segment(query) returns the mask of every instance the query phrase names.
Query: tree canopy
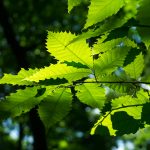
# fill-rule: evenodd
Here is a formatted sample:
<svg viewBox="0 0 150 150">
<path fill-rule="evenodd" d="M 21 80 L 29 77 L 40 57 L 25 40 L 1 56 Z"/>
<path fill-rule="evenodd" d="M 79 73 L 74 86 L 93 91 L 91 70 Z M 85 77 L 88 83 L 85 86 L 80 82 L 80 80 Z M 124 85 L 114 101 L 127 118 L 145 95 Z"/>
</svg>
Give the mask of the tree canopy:
<svg viewBox="0 0 150 150">
<path fill-rule="evenodd" d="M 0 80 L 0 85 L 8 85 L 14 87 L 10 94 L 4 97 L 0 104 L 1 120 L 10 117 L 15 118 L 24 115 L 29 112 L 36 111 L 45 127 L 45 134 L 48 135 L 53 127 L 63 119 L 69 117 L 68 113 L 72 113 L 76 104 L 99 110 L 100 114 L 99 118 L 93 126 L 89 134 L 93 135 L 96 134 L 104 135 L 109 137 L 136 134 L 147 129 L 150 125 L 149 114 L 150 96 L 149 92 L 150 88 L 150 69 L 149 65 L 150 61 L 150 26 L 148 8 L 150 2 L 147 0 L 87 0 L 80 1 L 68 0 L 68 15 L 78 12 L 83 12 L 84 21 L 80 23 L 77 30 L 72 30 L 69 26 L 58 28 L 50 27 L 47 32 L 45 55 L 46 61 L 36 66 L 32 67 L 27 59 L 19 51 L 20 47 L 24 52 L 28 42 L 23 40 L 21 44 L 15 45 L 15 52 L 18 63 L 19 71 L 14 73 L 5 73 Z M 42 55 L 38 47 L 35 51 L 38 55 Z M 33 38 L 38 39 L 38 34 Z M 81 11 L 80 8 L 87 8 Z M 10 5 L 9 2 L 5 4 Z"/>
</svg>

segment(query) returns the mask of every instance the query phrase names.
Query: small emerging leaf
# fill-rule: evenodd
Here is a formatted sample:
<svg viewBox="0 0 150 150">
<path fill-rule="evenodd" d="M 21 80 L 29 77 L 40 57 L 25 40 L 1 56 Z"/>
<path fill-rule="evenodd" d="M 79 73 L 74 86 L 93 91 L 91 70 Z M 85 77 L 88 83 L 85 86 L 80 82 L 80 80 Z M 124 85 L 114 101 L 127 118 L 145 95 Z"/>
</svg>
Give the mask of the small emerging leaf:
<svg viewBox="0 0 150 150">
<path fill-rule="evenodd" d="M 68 12 L 70 12 L 74 7 L 79 5 L 83 0 L 68 0 Z"/>
</svg>

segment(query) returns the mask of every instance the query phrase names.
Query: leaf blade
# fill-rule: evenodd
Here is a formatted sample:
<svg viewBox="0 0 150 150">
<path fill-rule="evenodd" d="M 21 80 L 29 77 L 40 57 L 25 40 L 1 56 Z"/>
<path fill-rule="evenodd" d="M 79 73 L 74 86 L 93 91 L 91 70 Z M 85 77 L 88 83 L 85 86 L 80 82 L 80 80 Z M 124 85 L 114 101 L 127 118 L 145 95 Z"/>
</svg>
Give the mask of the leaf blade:
<svg viewBox="0 0 150 150">
<path fill-rule="evenodd" d="M 51 95 L 45 99 L 44 100 L 40 105 L 38 109 L 38 111 L 39 115 L 45 126 L 47 130 L 53 125 L 57 122 L 64 118 L 68 113 L 69 112 L 71 107 L 72 97 L 71 92 L 67 89 L 59 89 L 56 91 Z"/>
<path fill-rule="evenodd" d="M 125 71 L 131 78 L 138 79 L 138 76 L 139 78 L 144 68 L 144 59 L 142 53 L 141 53 L 137 56 L 136 56 L 135 60 L 133 62 L 126 66 L 124 68 Z"/>
<path fill-rule="evenodd" d="M 119 10 L 121 8 L 124 6 L 124 1 L 122 0 L 106 0 L 108 1 L 104 0 L 91 0 L 91 5 L 89 7 L 88 15 L 86 23 L 84 28 L 86 28 L 98 22 L 100 22 L 104 20 L 106 18 L 113 15 L 114 14 L 116 14 Z"/>
<path fill-rule="evenodd" d="M 91 70 L 89 69 L 81 68 L 77 68 L 70 66 L 65 65 L 67 64 L 57 64 L 53 65 L 53 64 L 48 67 L 43 68 L 41 69 L 37 72 L 31 76 L 24 79 L 24 80 L 38 82 L 41 80 L 49 79 L 51 78 L 55 79 L 60 78 L 60 79 L 64 78 L 68 80 L 69 84 L 70 83 L 76 80 L 80 79 L 84 77 L 87 77 L 91 72 Z"/>
<path fill-rule="evenodd" d="M 76 36 L 73 34 L 65 32 L 56 33 L 48 31 L 48 37 L 46 45 L 47 45 L 48 52 L 49 52 L 57 59 L 61 62 L 67 61 L 70 62 L 74 61 L 79 62 L 92 68 L 92 62 L 93 62 L 91 50 L 88 46 L 85 40 L 78 41 L 77 43 L 73 43 L 68 45 L 69 42 L 73 40 Z"/>
<path fill-rule="evenodd" d="M 104 105 L 106 99 L 105 95 L 105 91 L 104 88 L 99 87 L 99 84 L 91 83 L 86 83 L 78 86 L 76 86 L 76 90 L 78 91 L 76 95 L 77 95 L 78 99 L 82 102 L 93 107 L 101 109 Z"/>
</svg>

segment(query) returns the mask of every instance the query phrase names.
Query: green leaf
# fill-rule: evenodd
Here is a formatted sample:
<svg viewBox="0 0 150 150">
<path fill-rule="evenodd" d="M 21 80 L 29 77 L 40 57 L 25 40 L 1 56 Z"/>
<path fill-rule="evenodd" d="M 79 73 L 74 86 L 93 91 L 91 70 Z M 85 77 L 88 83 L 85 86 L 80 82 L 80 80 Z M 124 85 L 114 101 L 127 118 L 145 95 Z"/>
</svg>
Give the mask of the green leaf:
<svg viewBox="0 0 150 150">
<path fill-rule="evenodd" d="M 100 117 L 100 118 L 95 124 L 91 130 L 91 134 L 94 134 L 96 129 L 99 125 L 102 126 L 106 126 L 109 130 L 110 135 L 116 135 L 117 128 L 119 128 L 119 126 L 114 128 L 112 123 L 111 116 L 115 114 L 117 112 L 125 112 L 128 114 L 126 115 L 132 116 L 133 119 L 137 120 L 141 119 L 142 108 L 144 104 L 148 102 L 149 101 L 148 94 L 146 92 L 140 91 L 137 94 L 137 98 L 133 98 L 130 96 L 129 95 L 123 96 L 120 97 L 112 100 L 112 110 L 110 112 L 106 112 L 105 115 Z M 128 132 L 127 130 L 126 133 Z M 141 96 L 142 95 L 144 96 Z"/>
<path fill-rule="evenodd" d="M 138 46 L 133 42 L 135 41 L 132 41 L 126 37 L 122 38 L 120 38 L 111 40 L 103 43 L 101 38 L 99 39 L 98 40 L 96 44 L 95 43 L 93 48 L 94 54 L 98 54 L 102 52 L 105 52 L 111 50 L 116 47 L 120 45 L 128 47 L 132 47 L 135 48 Z"/>
<path fill-rule="evenodd" d="M 55 79 L 60 78 L 64 78 L 68 80 L 70 82 L 80 79 L 84 77 L 87 77 L 91 72 L 91 70 L 89 69 L 81 68 L 77 68 L 70 66 L 65 65 L 67 64 L 57 64 L 53 65 L 53 64 L 48 67 L 43 68 L 41 69 L 37 72 L 31 76 L 28 77 L 23 80 L 31 81 L 40 82 L 38 81 L 52 78 Z"/>
<path fill-rule="evenodd" d="M 142 97 L 141 95 L 143 92 L 144 91 L 139 91 L 137 94 L 137 98 L 131 98 L 133 97 L 126 95 L 128 96 L 121 97 L 117 99 L 114 99 L 112 102 L 112 109 L 116 110 L 111 114 L 115 114 L 113 113 L 122 111 L 125 112 L 130 116 L 132 116 L 133 119 L 132 120 L 134 119 L 134 121 L 142 119 L 141 118 L 141 116 L 143 105 L 149 101 L 149 98 L 146 96 L 148 96 L 146 92 L 144 92 L 145 94 L 146 95 Z M 126 132 L 126 133 L 130 131 L 126 130 Z M 125 132 L 123 133 L 124 135 L 125 133 Z M 119 108 L 121 109 L 118 109 Z"/>
<path fill-rule="evenodd" d="M 140 119 L 141 118 L 142 106 L 144 104 L 148 102 L 148 99 L 146 99 L 132 98 L 131 96 L 128 95 L 124 96 L 123 96 L 113 100 L 112 103 L 112 108 L 114 109 L 119 108 L 121 108 L 116 111 L 126 111 L 128 115 L 132 116 L 136 119 Z"/>
<path fill-rule="evenodd" d="M 68 12 L 70 12 L 74 7 L 79 5 L 83 0 L 68 0 Z"/>
<path fill-rule="evenodd" d="M 115 49 L 108 51 L 105 53 L 101 55 L 100 56 L 97 60 L 94 60 L 94 66 L 96 78 L 99 79 L 102 75 L 107 74 L 109 74 L 113 72 L 117 67 L 121 67 L 123 64 L 126 56 L 129 50 L 129 48 L 127 47 L 116 47 Z"/>
<path fill-rule="evenodd" d="M 136 9 L 140 6 L 141 0 L 124 0 L 126 4 L 125 5 L 123 9 L 124 11 L 125 14 L 126 12 L 126 17 L 133 18 L 135 18 L 138 12 L 138 9 Z"/>
<path fill-rule="evenodd" d="M 114 14 L 116 14 L 119 10 L 119 9 L 123 7 L 125 3 L 124 4 L 124 0 L 106 0 L 108 1 L 104 0 L 91 0 L 91 6 L 90 4 L 89 9 L 86 23 L 84 28 L 86 28 L 104 20 L 105 19 L 113 15 Z"/>
<path fill-rule="evenodd" d="M 145 103 L 147 104 L 144 104 L 142 111 L 142 121 L 145 122 L 145 123 L 150 125 L 150 118 L 149 120 L 150 112 L 150 103 Z"/>
<path fill-rule="evenodd" d="M 149 38 L 150 32 L 150 27 L 147 26 L 150 26 L 150 16 L 149 11 L 150 1 L 148 0 L 143 0 L 141 4 L 141 8 L 140 6 L 139 11 L 137 15 L 137 20 L 138 20 L 140 25 L 144 25 L 142 28 L 142 26 L 137 28 L 139 32 L 141 37 L 142 37 L 142 39 L 145 44 L 147 48 L 147 50 L 150 45 L 150 36 Z"/>
<path fill-rule="evenodd" d="M 131 64 L 130 64 L 125 67 L 124 68 L 125 72 L 132 78 L 137 79 L 139 78 L 144 68 L 144 59 L 142 53 L 140 53 Z"/>
<path fill-rule="evenodd" d="M 88 39 L 92 37 L 95 37 L 101 35 L 105 33 L 107 33 L 113 30 L 122 26 L 126 23 L 132 18 L 135 17 L 135 14 L 129 15 L 125 13 L 122 14 L 122 13 L 119 15 L 113 15 L 113 16 L 109 18 L 105 21 L 100 26 L 95 29 L 94 27 L 94 29 L 90 29 L 86 32 L 81 32 L 83 33 L 79 35 L 75 38 L 69 42 L 69 44 L 72 43 L 79 42 L 77 41 Z M 135 8 L 137 8 L 136 5 Z"/>
<path fill-rule="evenodd" d="M 123 135 L 125 134 L 136 133 L 138 129 L 139 129 L 141 125 L 139 120 L 134 119 L 133 117 L 128 115 L 126 112 L 122 111 L 118 112 L 116 112 L 111 116 L 112 124 L 113 129 L 117 130 L 116 133 L 116 135 Z"/>
<path fill-rule="evenodd" d="M 99 80 L 103 81 L 105 86 L 106 86 L 116 91 L 116 92 L 125 93 L 126 93 L 132 89 L 132 90 L 136 88 L 135 87 L 133 84 L 129 83 L 123 83 L 131 80 L 130 79 L 127 75 L 126 75 L 124 71 L 117 70 L 116 72 L 119 72 L 119 75 L 115 75 L 117 74 L 115 73 L 101 77 L 101 79 Z M 104 83 L 106 82 L 108 82 L 108 83 Z M 115 83 L 112 83 L 113 82 Z"/>
<path fill-rule="evenodd" d="M 20 85 L 31 85 L 34 83 L 30 81 L 25 81 L 24 78 L 28 78 L 27 77 L 32 75 L 38 71 L 38 69 L 33 69 L 35 70 L 31 69 L 27 70 L 23 69 L 21 69 L 17 75 L 9 74 L 4 74 L 4 75 L 0 80 L 0 84 L 5 84 Z"/>
<path fill-rule="evenodd" d="M 141 90 L 137 92 L 137 95 L 138 99 L 139 99 L 144 102 L 147 103 L 145 102 L 149 102 L 149 96 L 148 92 L 143 91 L 145 90 Z"/>
<path fill-rule="evenodd" d="M 40 103 L 40 101 L 47 95 L 36 96 L 38 92 L 39 87 L 26 87 L 25 89 L 17 90 L 17 92 L 15 93 L 10 94 L 10 96 L 8 96 L 7 95 L 6 100 L 2 100 L 0 103 L 0 110 L 2 118 L 9 117 L 11 116 L 12 117 L 20 116 L 22 113 L 25 113 L 29 111 L 36 105 Z"/>
<path fill-rule="evenodd" d="M 106 112 L 105 116 L 101 116 L 100 119 L 96 122 L 92 128 L 90 134 L 91 132 L 91 135 L 95 134 L 95 132 L 98 126 L 101 126 L 108 127 L 110 135 L 115 136 L 116 135 L 116 131 L 117 130 L 113 129 L 112 125 L 110 112 Z"/>
<path fill-rule="evenodd" d="M 86 83 L 78 86 L 76 86 L 77 94 L 76 94 L 78 98 L 81 102 L 86 104 L 95 108 L 97 108 L 101 109 L 104 105 L 106 99 L 105 94 L 105 89 L 99 86 L 99 84 L 93 83 Z"/>
<path fill-rule="evenodd" d="M 91 50 L 88 46 L 88 45 L 85 40 L 80 41 L 76 43 L 73 43 L 69 45 L 67 44 L 75 38 L 77 37 L 73 34 L 65 32 L 55 33 L 49 31 L 48 33 L 47 46 L 48 52 L 49 52 L 57 59 L 61 62 L 67 61 L 69 62 L 76 61 L 74 62 L 79 62 L 90 67 L 91 69 L 93 66 L 93 62 Z"/>
<path fill-rule="evenodd" d="M 68 113 L 70 111 L 72 99 L 72 95 L 69 89 L 65 89 L 61 88 L 63 89 L 58 89 L 55 91 L 50 95 L 46 98 L 44 100 L 40 105 L 38 111 L 39 115 L 45 126 L 47 130 L 53 125 L 65 117 Z"/>
<path fill-rule="evenodd" d="M 123 7 L 123 12 L 118 12 L 118 14 L 114 15 L 113 16 L 108 18 L 101 23 L 100 26 L 92 29 L 87 30 L 89 31 L 83 32 L 81 32 L 83 33 L 79 35 L 68 43 L 71 43 L 76 42 L 82 40 L 89 39 L 89 38 L 98 36 L 106 32 L 108 33 L 109 32 L 124 25 L 126 23 L 132 18 L 135 18 L 137 13 L 137 9 L 140 4 L 140 0 L 125 0 L 125 4 L 126 2 L 124 9 Z"/>
</svg>

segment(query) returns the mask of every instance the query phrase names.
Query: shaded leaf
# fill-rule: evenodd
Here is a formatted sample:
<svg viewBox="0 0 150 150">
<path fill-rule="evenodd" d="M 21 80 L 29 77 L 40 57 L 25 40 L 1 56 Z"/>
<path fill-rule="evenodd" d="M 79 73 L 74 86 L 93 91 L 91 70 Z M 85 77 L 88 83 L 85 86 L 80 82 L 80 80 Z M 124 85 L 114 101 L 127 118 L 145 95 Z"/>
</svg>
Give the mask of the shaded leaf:
<svg viewBox="0 0 150 150">
<path fill-rule="evenodd" d="M 67 89 L 65 89 L 61 88 L 63 89 L 58 89 L 55 91 L 50 95 L 46 98 L 44 100 L 40 105 L 38 111 L 39 115 L 45 126 L 47 130 L 53 125 L 62 119 L 67 115 L 71 108 L 72 97 L 71 92 Z"/>
<path fill-rule="evenodd" d="M 0 103 L 0 107 L 1 117 L 4 118 L 9 116 L 14 117 L 19 116 L 23 113 L 25 113 L 29 111 L 36 105 L 39 104 L 42 99 L 48 95 L 46 93 L 38 96 L 37 98 L 36 96 L 38 92 L 39 87 L 26 87 L 25 89 L 17 90 L 17 92 L 15 93 L 11 93 L 9 97 L 8 95 L 6 98 L 6 100 L 2 100 Z"/>
<path fill-rule="evenodd" d="M 118 112 L 115 112 L 111 117 L 112 125 L 113 129 L 117 130 L 116 133 L 116 135 L 121 135 L 133 133 L 136 133 L 137 131 L 140 127 L 140 121 L 135 119 L 127 114 L 126 112 L 122 111 Z"/>
<path fill-rule="evenodd" d="M 144 104 L 142 111 L 142 121 L 147 124 L 150 124 L 150 103 L 145 103 L 147 104 Z"/>
<path fill-rule="evenodd" d="M 147 50 L 150 45 L 150 36 L 149 38 L 150 32 L 150 27 L 147 26 L 150 26 L 150 16 L 149 11 L 150 1 L 148 0 L 143 0 L 139 9 L 139 11 L 137 15 L 137 20 L 138 20 L 140 25 L 145 25 L 145 27 L 143 26 L 142 28 L 142 26 L 137 28 L 139 32 L 141 37 L 142 37 L 142 39 L 145 44 L 147 48 Z"/>
</svg>

